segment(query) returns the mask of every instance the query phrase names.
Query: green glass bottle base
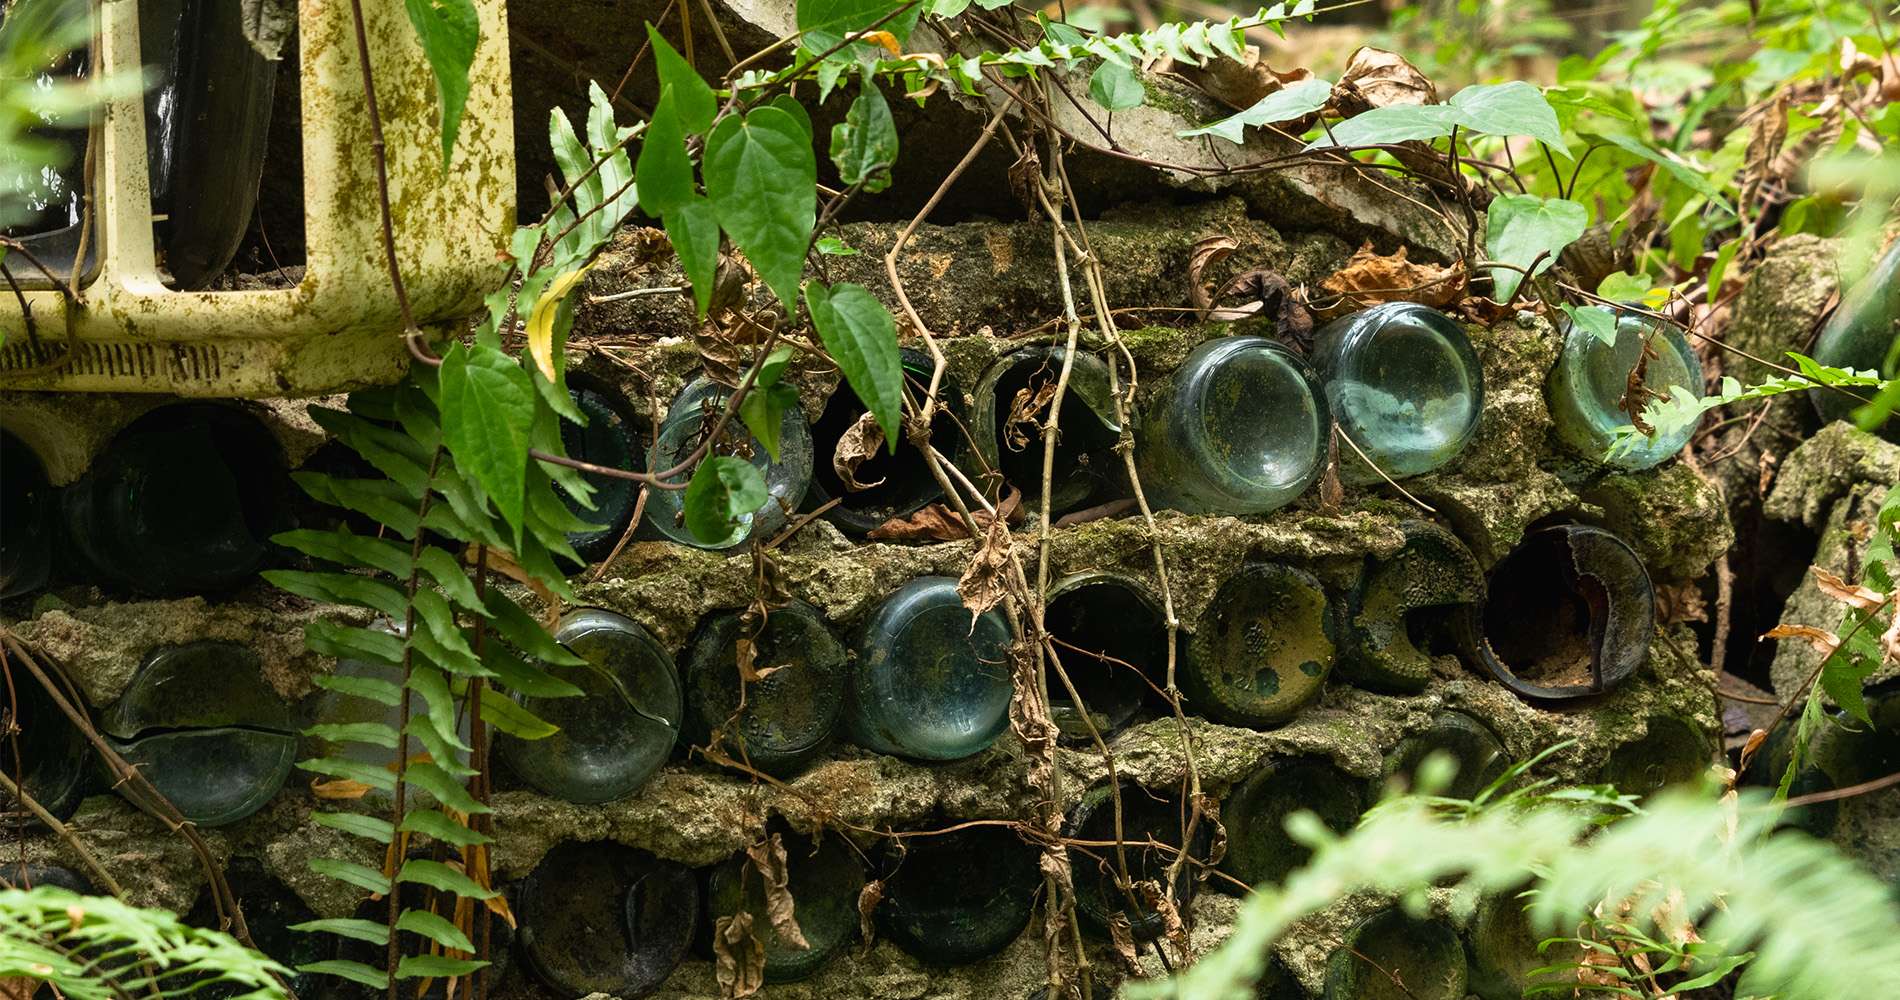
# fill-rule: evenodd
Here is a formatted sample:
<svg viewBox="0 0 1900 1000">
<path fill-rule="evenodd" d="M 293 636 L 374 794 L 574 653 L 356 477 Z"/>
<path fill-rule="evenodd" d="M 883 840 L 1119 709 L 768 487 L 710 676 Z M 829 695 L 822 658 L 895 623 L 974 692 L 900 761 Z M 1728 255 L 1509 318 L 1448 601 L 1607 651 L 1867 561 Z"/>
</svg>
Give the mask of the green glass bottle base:
<svg viewBox="0 0 1900 1000">
<path fill-rule="evenodd" d="M 1349 931 L 1343 944 L 1328 960 L 1325 1000 L 1465 1000 L 1469 970 L 1463 947 L 1452 927 L 1437 919 L 1415 919 L 1394 908 L 1368 917 Z"/>
<path fill-rule="evenodd" d="M 1450 784 L 1439 793 L 1452 798 L 1471 799 L 1504 775 L 1511 763 L 1505 748 L 1490 728 L 1468 713 L 1446 709 L 1434 716 L 1427 730 L 1405 737 L 1388 755 L 1384 764 L 1387 779 L 1400 778 L 1408 789 L 1417 790 L 1417 769 L 1433 753 L 1447 754 L 1457 767 Z"/>
<path fill-rule="evenodd" d="M 1311 850 L 1293 840 L 1284 827 L 1286 818 L 1301 809 L 1316 814 L 1323 824 L 1338 834 L 1355 826 L 1366 805 L 1364 782 L 1345 773 L 1322 758 L 1291 758 L 1270 761 L 1236 786 L 1221 810 L 1229 844 L 1221 868 L 1248 886 L 1277 885 L 1309 859 Z"/>
<path fill-rule="evenodd" d="M 1194 711 L 1223 723 L 1264 728 L 1283 724 L 1319 695 L 1335 661 L 1338 630 L 1331 601 L 1318 580 L 1306 572 L 1276 563 L 1248 565 L 1222 583 L 1185 645 L 1185 666 L 1178 678 Z"/>
<path fill-rule="evenodd" d="M 807 838 L 794 835 L 783 837 L 789 892 L 794 902 L 794 915 L 807 946 L 800 949 L 782 941 L 770 921 L 762 876 L 743 852 L 714 868 L 709 880 L 708 917 L 712 921 L 744 911 L 751 913 L 753 931 L 761 936 L 764 947 L 764 975 L 767 983 L 795 982 L 812 976 L 849 944 L 859 931 L 858 900 L 866 880 L 864 868 L 852 849 L 834 837 L 826 838 L 815 852 Z"/>
<path fill-rule="evenodd" d="M 1645 735 L 1617 746 L 1611 753 L 1603 773 L 1604 780 L 1625 794 L 1646 797 L 1669 787 L 1694 783 L 1706 775 L 1714 758 L 1713 745 L 1698 728 L 1675 716 L 1661 715 L 1649 718 Z"/>
</svg>

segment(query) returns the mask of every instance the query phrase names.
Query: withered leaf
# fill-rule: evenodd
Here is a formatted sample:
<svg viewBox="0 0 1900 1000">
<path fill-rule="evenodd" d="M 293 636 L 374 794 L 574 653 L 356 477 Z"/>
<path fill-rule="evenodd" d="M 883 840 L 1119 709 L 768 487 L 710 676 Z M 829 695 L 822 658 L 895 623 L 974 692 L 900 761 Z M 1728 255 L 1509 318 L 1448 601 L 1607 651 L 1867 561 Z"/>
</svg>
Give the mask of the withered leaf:
<svg viewBox="0 0 1900 1000">
<path fill-rule="evenodd" d="M 1055 396 L 1058 378 L 1054 373 L 1043 371 L 1032 379 L 1032 384 L 1016 391 L 1005 426 L 1005 443 L 1013 451 L 1024 451 L 1032 438 L 1031 430 L 1035 431 L 1035 436 L 1040 436 L 1041 425 L 1040 415 L 1049 408 Z"/>
<path fill-rule="evenodd" d="M 1335 423 L 1328 438 L 1326 465 L 1320 484 L 1320 503 L 1322 512 L 1330 514 L 1337 513 L 1343 504 L 1344 496 L 1343 485 L 1338 473 L 1340 461 L 1339 452 L 1339 429 Z"/>
<path fill-rule="evenodd" d="M 371 790 L 369 785 L 350 779 L 336 779 L 312 782 L 311 791 L 318 798 L 334 800 L 353 800 L 362 798 Z"/>
<path fill-rule="evenodd" d="M 1847 583 L 1844 579 L 1821 566 L 1810 566 L 1810 573 L 1814 576 L 1817 587 L 1823 595 L 1854 608 L 1865 611 L 1873 611 L 1886 603 L 1887 596 L 1866 586 Z"/>
<path fill-rule="evenodd" d="M 1240 59 L 1225 57 L 1209 61 L 1200 67 L 1182 66 L 1176 67 L 1179 73 L 1199 86 L 1212 97 L 1236 109 L 1249 108 L 1268 96 L 1298 82 L 1313 78 L 1313 73 L 1309 69 L 1298 67 L 1284 73 L 1275 70 L 1265 63 L 1257 46 L 1248 45 L 1244 50 Z M 1295 136 L 1304 131 L 1306 125 L 1287 130 Z"/>
<path fill-rule="evenodd" d="M 1006 568 L 1009 563 L 1013 544 L 1006 519 L 997 518 L 987 526 L 985 537 L 973 555 L 970 563 L 959 580 L 957 590 L 965 606 L 972 611 L 973 620 L 992 609 L 1003 600 L 1006 594 Z"/>
<path fill-rule="evenodd" d="M 541 601 L 545 612 L 544 619 L 549 629 L 553 629 L 560 618 L 562 603 L 547 585 L 521 567 L 511 552 L 489 546 L 485 554 L 486 564 L 491 571 L 497 572 L 530 589 Z M 480 546 L 470 544 L 464 553 L 464 562 L 471 566 L 477 565 L 481 556 L 479 552 Z"/>
<path fill-rule="evenodd" d="M 1196 242 L 1191 253 L 1188 271 L 1190 299 L 1202 319 L 1206 319 L 1214 303 L 1208 285 L 1202 280 L 1205 269 L 1227 257 L 1239 247 L 1239 242 L 1232 237 L 1219 234 L 1202 238 Z"/>
<path fill-rule="evenodd" d="M 773 833 L 770 837 L 750 844 L 747 848 L 747 854 L 753 867 L 761 876 L 764 886 L 767 915 L 780 944 L 802 951 L 810 947 L 795 916 L 795 902 L 789 889 L 789 875 L 786 850 L 779 833 Z"/>
<path fill-rule="evenodd" d="M 1252 298 L 1250 304 L 1232 309 L 1215 309 L 1209 318 L 1217 320 L 1232 320 L 1262 312 L 1273 319 L 1279 339 L 1303 351 L 1309 349 L 1312 343 L 1313 319 L 1301 296 L 1285 278 L 1275 271 L 1254 268 L 1232 278 L 1220 290 L 1216 298 L 1222 301 L 1231 297 Z"/>
<path fill-rule="evenodd" d="M 885 441 L 885 436 L 872 413 L 867 411 L 841 436 L 832 456 L 833 468 L 848 491 L 862 491 L 884 483 L 882 478 L 866 483 L 858 481 L 855 473 L 863 463 L 876 454 Z"/>
<path fill-rule="evenodd" d="M 862 948 L 868 952 L 876 940 L 874 914 L 884 895 L 884 884 L 882 880 L 871 880 L 866 883 L 860 892 L 858 903 Z"/>
<path fill-rule="evenodd" d="M 715 977 L 725 1000 L 737 1000 L 757 994 L 764 984 L 765 946 L 752 925 L 752 914 L 743 910 L 735 915 L 717 917 L 713 942 L 715 958 Z"/>
<path fill-rule="evenodd" d="M 1705 622 L 1709 620 L 1706 602 L 1700 588 L 1692 582 L 1670 585 L 1657 585 L 1656 590 L 1656 603 L 1658 619 L 1664 624 L 1672 624 L 1690 622 Z"/>
<path fill-rule="evenodd" d="M 1141 974 L 1142 970 L 1135 947 L 1131 925 L 1126 915 L 1118 911 L 1112 914 L 1108 921 L 1108 929 L 1113 952 L 1129 973 L 1135 975 Z"/>
<path fill-rule="evenodd" d="M 1460 262 L 1444 267 L 1408 261 L 1408 248 L 1402 246 L 1391 256 L 1380 255 L 1368 241 L 1350 258 L 1345 267 L 1321 282 L 1321 289 L 1332 297 L 1318 312 L 1321 319 L 1327 319 L 1383 302 L 1409 301 L 1443 309 L 1464 298 L 1468 275 Z"/>
<path fill-rule="evenodd" d="M 1777 639 L 1790 638 L 1804 640 L 1816 651 L 1824 655 L 1831 655 L 1838 649 L 1841 640 L 1832 633 L 1814 626 L 1793 624 L 1782 624 L 1773 628 L 1763 635 L 1763 639 Z"/>
<path fill-rule="evenodd" d="M 1330 102 L 1331 110 L 1340 117 L 1351 117 L 1372 109 L 1397 105 L 1422 105 L 1439 103 L 1435 84 L 1401 55 L 1369 46 L 1362 46 L 1351 55 L 1347 68 L 1334 88 Z"/>
<path fill-rule="evenodd" d="M 1172 897 L 1162 889 L 1161 882 L 1150 879 L 1137 882 L 1134 887 L 1150 910 L 1162 918 L 1164 936 L 1173 943 L 1183 956 L 1188 955 L 1189 943 L 1185 925 Z"/>
<path fill-rule="evenodd" d="M 867 533 L 869 540 L 912 543 L 919 542 L 957 541 L 972 537 L 960 515 L 947 504 L 940 502 L 929 505 L 910 515 L 893 518 Z M 1022 518 L 1021 492 L 1013 488 L 997 507 L 998 514 L 1011 524 L 1019 523 Z M 972 513 L 980 528 L 987 528 L 993 519 L 989 513 L 979 510 Z"/>
</svg>

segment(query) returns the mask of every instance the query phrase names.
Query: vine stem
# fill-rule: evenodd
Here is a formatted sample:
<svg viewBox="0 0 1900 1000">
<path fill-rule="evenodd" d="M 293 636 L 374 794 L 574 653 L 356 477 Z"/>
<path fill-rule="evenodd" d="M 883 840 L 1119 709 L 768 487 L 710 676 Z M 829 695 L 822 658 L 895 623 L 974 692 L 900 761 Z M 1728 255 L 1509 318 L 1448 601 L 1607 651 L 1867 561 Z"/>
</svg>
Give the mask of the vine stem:
<svg viewBox="0 0 1900 1000">
<path fill-rule="evenodd" d="M 371 149 L 376 175 L 382 235 L 386 264 L 392 289 L 396 297 L 406 335 L 417 330 L 396 252 L 388 178 L 385 141 L 375 88 L 361 0 L 350 0 L 367 114 L 371 129 Z"/>
</svg>

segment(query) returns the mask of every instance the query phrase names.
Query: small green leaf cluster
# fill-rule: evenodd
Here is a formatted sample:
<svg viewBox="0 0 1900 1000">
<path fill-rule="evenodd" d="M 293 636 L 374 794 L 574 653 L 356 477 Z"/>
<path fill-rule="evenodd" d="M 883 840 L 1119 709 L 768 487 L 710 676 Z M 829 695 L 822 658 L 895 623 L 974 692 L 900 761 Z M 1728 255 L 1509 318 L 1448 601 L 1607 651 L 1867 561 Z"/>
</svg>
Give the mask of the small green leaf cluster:
<svg viewBox="0 0 1900 1000">
<path fill-rule="evenodd" d="M 795 313 L 801 300 L 826 353 L 881 426 L 894 450 L 901 427 L 902 383 L 895 322 L 881 302 L 860 285 L 804 279 L 806 260 L 813 249 L 817 218 L 816 153 L 812 122 L 803 107 L 787 95 L 720 107 L 717 95 L 655 28 L 648 26 L 662 92 L 634 167 L 642 210 L 660 218 L 691 285 L 701 320 L 707 320 L 722 240 L 731 240 L 788 313 Z M 885 189 L 898 154 L 898 134 L 887 103 L 867 63 L 856 98 L 830 137 L 830 156 L 845 184 L 868 193 Z M 727 536 L 737 521 L 768 500 L 763 477 L 748 461 L 712 454 L 699 462 L 687 483 L 684 510 L 689 531 L 707 541 Z M 740 388 L 738 415 L 776 460 L 779 423 L 797 395 L 779 380 L 791 354 L 773 351 Z M 813 1 L 798 5 L 805 44 L 843 45 L 842 32 L 859 31 L 892 12 L 891 4 Z M 900 38 L 916 20 L 915 10 L 883 28 Z"/>
<path fill-rule="evenodd" d="M 1801 354 L 1790 352 L 1788 356 L 1803 374 L 1772 378 L 1746 388 L 1734 377 L 1724 377 L 1720 392 L 1699 397 L 1682 386 L 1673 387 L 1671 398 L 1651 401 L 1644 407 L 1643 418 L 1659 434 L 1667 435 L 1695 425 L 1708 410 L 1738 402 L 1762 399 L 1790 392 L 1804 392 L 1830 387 L 1847 389 L 1882 388 L 1889 383 L 1873 371 L 1854 371 L 1823 365 Z M 1631 424 L 1612 429 L 1615 437 L 1609 453 L 1612 458 L 1640 446 L 1645 436 Z"/>
<path fill-rule="evenodd" d="M 306 471 L 294 477 L 312 497 L 376 521 L 379 534 L 358 534 L 347 527 L 286 531 L 273 539 L 330 569 L 267 571 L 264 577 L 286 591 L 315 600 L 370 609 L 402 627 L 352 627 L 320 619 L 306 626 L 306 644 L 316 653 L 369 666 L 371 671 L 320 676 L 316 684 L 367 710 L 350 716 L 398 721 L 320 721 L 306 733 L 338 748 L 355 743 L 387 752 L 390 766 L 334 752 L 298 763 L 303 770 L 368 791 L 394 793 L 398 783 L 427 792 L 434 806 L 402 808 L 386 818 L 350 811 L 318 811 L 313 822 L 373 842 L 383 849 L 424 836 L 442 849 L 436 858 L 405 857 L 393 873 L 338 858 L 312 858 L 311 870 L 381 895 L 411 884 L 482 902 L 498 896 L 486 877 L 485 847 L 491 840 L 472 819 L 491 811 L 466 785 L 478 772 L 469 720 L 523 739 L 542 739 L 556 730 L 509 698 L 508 691 L 537 698 L 578 694 L 578 689 L 550 675 L 542 664 L 578 665 L 579 659 L 557 644 L 530 612 L 502 591 L 477 585 L 462 554 L 482 551 L 511 560 L 560 597 L 572 598 L 554 557 L 576 559 L 565 533 L 582 527 L 539 471 L 527 482 L 522 533 L 517 543 L 494 497 L 455 463 L 441 418 L 444 387 L 425 370 L 401 386 L 355 393 L 344 410 L 311 408 L 320 427 L 361 456 L 380 475 L 353 479 Z M 412 933 L 435 947 L 405 957 L 393 972 L 346 960 L 320 962 L 306 969 L 381 987 L 389 980 L 464 975 L 480 967 L 467 933 L 431 911 L 403 909 L 393 927 L 357 918 L 319 920 L 299 927 L 385 945 L 392 933 Z"/>
</svg>

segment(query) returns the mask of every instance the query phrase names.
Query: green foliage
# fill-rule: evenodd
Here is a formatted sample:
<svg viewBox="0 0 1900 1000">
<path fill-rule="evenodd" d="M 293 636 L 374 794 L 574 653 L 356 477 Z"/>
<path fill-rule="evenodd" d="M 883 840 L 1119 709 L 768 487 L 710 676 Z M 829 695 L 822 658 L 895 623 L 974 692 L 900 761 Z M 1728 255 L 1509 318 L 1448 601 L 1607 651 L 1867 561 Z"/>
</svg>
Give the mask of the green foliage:
<svg viewBox="0 0 1900 1000">
<path fill-rule="evenodd" d="M 1720 393 L 1699 397 L 1682 386 L 1673 386 L 1671 398 L 1647 402 L 1643 412 L 1644 421 L 1659 434 L 1671 434 L 1698 423 L 1702 415 L 1710 410 L 1737 402 L 1760 399 L 1791 392 L 1803 392 L 1832 387 L 1844 389 L 1882 388 L 1888 382 L 1872 371 L 1858 372 L 1822 365 L 1805 356 L 1790 352 L 1790 356 L 1803 374 L 1772 378 L 1745 388 L 1734 377 L 1724 377 Z M 1615 438 L 1608 453 L 1612 458 L 1641 446 L 1642 433 L 1631 424 L 1614 429 Z"/>
<path fill-rule="evenodd" d="M 795 306 L 801 273 L 816 214 L 816 167 L 809 129 L 780 107 L 766 106 L 718 122 L 707 139 L 702 167 L 707 193 L 720 225 L 756 269 L 762 279 L 789 311 Z"/>
<path fill-rule="evenodd" d="M 806 284 L 806 302 L 815 328 L 823 344 L 858 397 L 863 401 L 883 430 L 893 453 L 900 433 L 903 379 L 893 322 L 888 312 L 868 290 L 852 283 L 840 283 L 829 288 L 815 281 Z"/>
<path fill-rule="evenodd" d="M 469 73 L 480 38 L 480 23 L 471 0 L 404 0 L 404 7 L 434 75 L 440 107 L 440 125 L 444 168 L 448 164 L 459 129 L 469 91 Z"/>
<path fill-rule="evenodd" d="M 137 996 L 181 998 L 216 982 L 238 990 L 247 1000 L 276 1000 L 287 995 L 278 978 L 290 971 L 267 957 L 245 947 L 223 932 L 187 926 L 172 912 L 138 908 L 111 897 L 82 896 L 60 888 L 44 887 L 0 890 L 0 976 L 50 984 L 63 996 L 79 1000 L 117 1000 Z"/>
<path fill-rule="evenodd" d="M 721 541 L 731 536 L 744 517 L 756 511 L 771 498 L 762 476 L 750 462 L 733 456 L 710 456 L 700 463 L 686 489 L 683 504 L 685 524 L 695 537 L 708 543 Z"/>
<path fill-rule="evenodd" d="M 68 147 L 33 132 L 49 125 L 83 125 L 86 116 L 109 100 L 138 93 L 142 83 L 137 73 L 79 79 L 56 77 L 47 72 L 68 53 L 87 45 L 93 29 L 86 0 L 15 0 L 0 23 L 0 228 L 17 225 L 31 218 L 33 203 L 59 200 L 49 188 L 54 171 L 72 166 Z"/>
<path fill-rule="evenodd" d="M 1140 106 L 1145 98 L 1145 89 L 1132 67 L 1104 60 L 1089 77 L 1089 93 L 1092 100 L 1111 111 L 1128 110 Z"/>
<path fill-rule="evenodd" d="M 1455 898 L 1468 901 L 1533 883 L 1529 918 L 1543 935 L 1569 930 L 1607 901 L 1630 901 L 1632 914 L 1672 913 L 1681 921 L 1693 920 L 1708 945 L 1703 959 L 1743 966 L 1746 994 L 1808 1000 L 1900 994 L 1900 917 L 1885 886 L 1823 843 L 1789 830 L 1771 835 L 1780 811 L 1758 794 L 1718 800 L 1713 791 L 1673 791 L 1641 807 L 1604 790 L 1537 787 L 1484 804 L 1405 795 L 1382 803 L 1346 835 L 1335 835 L 1309 813 L 1289 818 L 1288 832 L 1314 849 L 1312 860 L 1278 887 L 1259 886 L 1242 906 L 1232 934 L 1221 947 L 1173 978 L 1131 984 L 1133 999 L 1247 1000 L 1265 967 L 1270 945 L 1298 920 L 1356 891 L 1396 894 L 1410 906 L 1421 906 L 1427 887 L 1452 884 Z M 1654 931 L 1654 916 L 1631 920 L 1630 926 Z"/>
<path fill-rule="evenodd" d="M 457 342 L 444 355 L 440 374 L 443 410 L 456 416 L 443 424 L 446 442 L 458 461 L 482 487 L 515 537 L 519 538 L 526 512 L 526 484 L 529 424 L 532 420 L 536 397 L 528 374 L 517 361 L 493 347 L 480 343 L 469 349 Z"/>
<path fill-rule="evenodd" d="M 1588 224 L 1588 211 L 1581 205 L 1567 200 L 1542 198 L 1532 195 L 1507 195 L 1495 199 L 1487 211 L 1485 246 L 1492 259 L 1516 268 L 1492 268 L 1493 296 L 1498 302 L 1509 302 L 1526 276 L 1541 273 L 1554 263 L 1558 254 L 1582 235 Z"/>
<path fill-rule="evenodd" d="M 893 0 L 798 0 L 795 8 L 796 24 L 802 35 L 802 47 L 809 52 L 819 53 L 841 46 L 846 34 L 862 31 L 882 21 L 879 29 L 891 33 L 900 43 L 905 40 L 923 12 L 923 4 L 919 2 L 897 2 Z"/>
<path fill-rule="evenodd" d="M 1331 83 L 1318 79 L 1309 79 L 1292 84 L 1264 97 L 1248 108 L 1230 117 L 1178 133 L 1183 137 L 1213 135 L 1239 145 L 1244 141 L 1244 129 L 1248 126 L 1260 126 L 1291 121 L 1319 111 L 1329 102 L 1333 87 Z"/>
<path fill-rule="evenodd" d="M 797 389 L 782 381 L 782 375 L 793 353 L 790 347 L 779 347 L 760 364 L 751 388 L 741 399 L 737 413 L 747 428 L 764 446 L 773 461 L 778 461 L 781 426 L 786 413 L 798 405 Z"/>
<path fill-rule="evenodd" d="M 1527 136 L 1543 143 L 1562 156 L 1570 155 L 1553 108 L 1537 88 L 1520 80 L 1502 84 L 1471 86 L 1457 92 L 1446 104 L 1395 105 L 1367 110 L 1330 128 L 1330 139 L 1316 142 L 1314 146 L 1363 146 L 1448 137 L 1458 128 L 1479 136 Z"/>
<path fill-rule="evenodd" d="M 846 185 L 860 185 L 865 193 L 878 193 L 890 186 L 890 170 L 898 157 L 899 137 L 887 102 L 873 79 L 866 78 L 844 121 L 834 126 L 831 133 L 831 159 Z"/>
</svg>

